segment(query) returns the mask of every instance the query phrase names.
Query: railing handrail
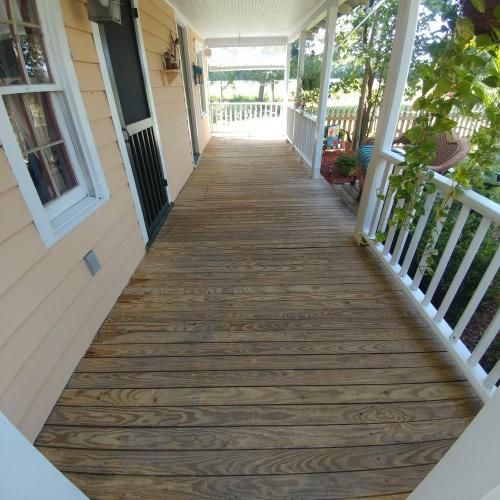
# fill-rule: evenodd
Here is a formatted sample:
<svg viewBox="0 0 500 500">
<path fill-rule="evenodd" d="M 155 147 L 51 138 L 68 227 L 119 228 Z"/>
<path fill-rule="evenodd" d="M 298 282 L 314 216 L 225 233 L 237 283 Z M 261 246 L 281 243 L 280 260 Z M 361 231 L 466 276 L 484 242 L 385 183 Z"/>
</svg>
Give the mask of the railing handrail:
<svg viewBox="0 0 500 500">
<path fill-rule="evenodd" d="M 469 189 L 461 189 L 456 192 L 454 198 L 471 209 L 490 220 L 496 224 L 500 224 L 500 205 L 477 192 Z M 453 189 L 453 181 L 449 178 L 435 172 L 432 181 L 436 186 L 439 191 L 446 195 Z M 404 156 L 394 152 L 382 150 L 379 155 L 396 165 L 404 161 Z"/>
<path fill-rule="evenodd" d="M 236 105 L 282 105 L 284 101 L 247 101 L 239 102 L 227 101 L 229 102 L 223 101 L 225 102 L 210 102 L 210 106 L 223 105 L 229 105 L 227 106 Z"/>
</svg>

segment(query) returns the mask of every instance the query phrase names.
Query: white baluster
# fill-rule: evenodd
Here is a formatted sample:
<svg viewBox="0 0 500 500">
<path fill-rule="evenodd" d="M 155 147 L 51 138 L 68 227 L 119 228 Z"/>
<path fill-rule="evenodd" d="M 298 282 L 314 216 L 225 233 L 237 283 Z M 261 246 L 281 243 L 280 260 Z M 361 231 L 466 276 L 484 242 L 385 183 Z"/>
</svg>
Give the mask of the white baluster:
<svg viewBox="0 0 500 500">
<path fill-rule="evenodd" d="M 387 226 L 388 220 L 391 213 L 394 201 L 394 193 L 390 192 L 386 197 L 383 208 L 381 218 L 380 216 L 379 222 L 377 228 L 377 232 L 384 232 Z M 395 175 L 399 175 L 402 170 L 402 166 L 395 166 L 393 173 Z M 389 176 L 392 175 L 390 171 Z"/>
<path fill-rule="evenodd" d="M 431 281 L 428 287 L 422 303 L 425 306 L 429 304 L 433 296 L 448 264 L 450 258 L 456 245 L 471 209 L 464 205 L 463 204 L 453 229 Z M 428 266 L 425 262 L 424 266 Z"/>
<path fill-rule="evenodd" d="M 436 223 L 435 227 L 431 234 L 428 242 L 420 260 L 410 287 L 411 290 L 417 290 L 425 273 L 427 266 L 427 262 L 434 249 L 437 242 L 441 234 L 444 222 L 447 217 L 441 217 Z M 452 204 L 452 199 L 450 198 L 445 205 L 445 213 L 447 213 Z"/>
<path fill-rule="evenodd" d="M 493 387 L 500 378 L 500 360 L 497 361 L 497 362 L 483 382 L 484 387 L 487 389 L 492 389 Z"/>
<path fill-rule="evenodd" d="M 434 319 L 437 322 L 441 321 L 444 317 L 473 260 L 489 228 L 491 221 L 486 218 L 483 218 L 466 252 L 458 269 L 438 310 Z"/>
<path fill-rule="evenodd" d="M 384 204 L 384 201 L 378 198 L 377 199 L 375 205 L 371 222 L 370 226 L 369 235 L 370 239 L 376 238 L 376 228 L 380 220 L 381 213 L 380 213 Z M 386 194 L 388 187 L 388 180 L 390 173 L 392 169 L 392 164 L 387 159 L 382 179 L 381 186 L 379 190 L 379 194 Z"/>
<path fill-rule="evenodd" d="M 481 337 L 478 343 L 472 352 L 471 356 L 468 358 L 467 362 L 472 368 L 476 365 L 485 353 L 495 339 L 499 332 L 500 328 L 500 310 L 498 310 L 494 318 L 486 330 Z"/>
<path fill-rule="evenodd" d="M 430 214 L 434 203 L 437 196 L 437 192 L 433 193 L 434 194 L 427 195 L 424 207 L 424 214 L 419 219 L 416 226 L 409 246 L 399 274 L 402 277 L 406 276 L 414 256 L 419 244 Z"/>
<path fill-rule="evenodd" d="M 463 312 L 452 333 L 450 340 L 457 341 L 461 336 L 465 328 L 469 322 L 480 303 L 483 297 L 487 291 L 493 279 L 498 271 L 500 263 L 500 247 L 499 247 L 477 287 L 467 306 Z"/>
</svg>

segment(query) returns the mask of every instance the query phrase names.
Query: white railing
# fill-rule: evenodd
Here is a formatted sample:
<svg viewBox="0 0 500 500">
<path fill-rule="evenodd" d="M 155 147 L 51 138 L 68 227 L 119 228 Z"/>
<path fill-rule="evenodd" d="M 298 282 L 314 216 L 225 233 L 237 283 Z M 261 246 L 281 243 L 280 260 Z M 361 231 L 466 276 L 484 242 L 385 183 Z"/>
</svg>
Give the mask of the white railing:
<svg viewBox="0 0 500 500">
<path fill-rule="evenodd" d="M 210 104 L 209 108 L 210 114 L 210 120 L 213 132 L 227 131 L 232 129 L 238 129 L 244 126 L 258 126 L 258 122 L 281 119 L 283 110 L 283 103 L 279 102 L 216 102 Z"/>
<path fill-rule="evenodd" d="M 287 136 L 289 141 L 296 150 L 301 156 L 308 166 L 311 167 L 313 161 L 315 144 L 316 128 L 316 118 L 308 113 L 296 110 L 291 106 L 287 106 Z"/>
<path fill-rule="evenodd" d="M 365 212 L 359 214 L 358 227 L 365 241 L 369 242 L 383 263 L 399 281 L 436 334 L 441 338 L 479 394 L 486 401 L 494 394 L 500 375 L 500 359 L 487 374 L 481 363 L 481 359 L 495 340 L 500 328 L 500 311 L 495 315 L 476 346 L 470 351 L 461 339 L 466 328 L 496 276 L 500 265 L 500 251 L 498 247 L 467 305 L 453 327 L 446 321 L 445 317 L 488 231 L 500 224 L 500 205 L 471 190 L 460 191 L 454 201 L 460 204 L 460 210 L 433 274 L 424 280 L 428 258 L 442 234 L 443 222 L 439 223 L 431 232 L 431 238 L 427 236 L 430 216 L 433 206 L 445 197 L 452 188 L 452 181 L 448 178 L 435 173 L 433 181 L 437 188 L 435 193 L 427 195 L 424 214 L 413 222 L 416 228 L 411 232 L 407 229 L 398 230 L 388 224 L 394 205 L 393 195 L 388 192 L 389 176 L 401 171 L 402 157 L 392 152 L 380 152 L 370 166 L 380 172 L 371 191 L 385 196 L 385 201 L 375 196 L 366 206 Z M 456 271 L 443 297 L 434 305 L 433 301 L 468 218 L 475 212 L 480 215 L 480 222 Z M 377 242 L 377 234 L 386 234 L 384 243 Z"/>
</svg>

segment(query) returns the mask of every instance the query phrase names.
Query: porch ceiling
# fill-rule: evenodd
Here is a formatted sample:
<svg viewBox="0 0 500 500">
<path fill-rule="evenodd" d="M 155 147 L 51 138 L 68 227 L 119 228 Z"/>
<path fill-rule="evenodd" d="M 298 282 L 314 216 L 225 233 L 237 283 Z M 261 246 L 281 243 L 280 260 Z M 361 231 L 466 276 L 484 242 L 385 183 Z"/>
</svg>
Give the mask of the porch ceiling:
<svg viewBox="0 0 500 500">
<path fill-rule="evenodd" d="M 292 37 L 320 17 L 325 10 L 326 0 L 196 0 L 169 0 L 178 13 L 201 35 L 206 38 L 259 37 Z M 345 13 L 360 4 L 366 3 L 366 0 L 340 0 L 339 13 Z"/>
</svg>

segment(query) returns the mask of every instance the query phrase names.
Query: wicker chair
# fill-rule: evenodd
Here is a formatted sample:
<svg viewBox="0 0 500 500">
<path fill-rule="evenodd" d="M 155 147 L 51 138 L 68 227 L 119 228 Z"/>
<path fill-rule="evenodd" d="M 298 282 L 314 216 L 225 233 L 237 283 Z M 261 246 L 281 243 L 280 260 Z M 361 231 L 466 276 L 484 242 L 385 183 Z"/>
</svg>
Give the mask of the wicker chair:
<svg viewBox="0 0 500 500">
<path fill-rule="evenodd" d="M 434 160 L 429 168 L 433 171 L 440 174 L 445 174 L 451 168 L 463 160 L 469 151 L 469 146 L 468 142 L 465 138 L 461 138 L 452 133 L 439 134 L 435 137 L 436 143 L 435 156 Z M 357 169 L 360 187 L 360 193 L 358 198 L 360 197 L 363 189 L 365 173 L 360 164 Z M 405 145 L 412 144 L 404 135 L 393 140 L 393 145 Z M 365 140 L 363 144 L 373 144 L 373 138 Z"/>
</svg>

